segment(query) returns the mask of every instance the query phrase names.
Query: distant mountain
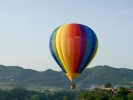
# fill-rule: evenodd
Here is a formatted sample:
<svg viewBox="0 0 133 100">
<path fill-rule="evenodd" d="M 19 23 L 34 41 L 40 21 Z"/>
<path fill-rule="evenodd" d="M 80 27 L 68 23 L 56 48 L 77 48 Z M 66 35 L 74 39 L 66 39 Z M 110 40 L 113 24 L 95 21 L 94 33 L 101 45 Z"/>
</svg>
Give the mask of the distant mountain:
<svg viewBox="0 0 133 100">
<path fill-rule="evenodd" d="M 100 85 L 104 84 L 108 82 L 110 82 L 113 86 L 118 85 L 129 83 L 131 83 L 132 80 L 133 82 L 133 70 L 124 68 L 114 68 L 106 65 L 104 66 L 98 66 L 91 68 L 86 69 L 81 76 L 82 77 L 78 77 L 80 78 L 75 81 L 79 82 L 77 81 L 82 81 L 80 86 L 84 86 L 84 85 L 89 87 L 91 85 Z"/>
<path fill-rule="evenodd" d="M 0 65 L 0 82 L 6 81 L 9 82 L 10 80 L 23 81 L 37 74 L 39 74 L 39 72 L 34 70 L 29 69 L 25 69 L 17 66 L 8 66 Z"/>
<path fill-rule="evenodd" d="M 63 72 L 59 72 L 49 69 L 48 70 L 41 72 L 40 73 L 33 76 L 26 80 L 25 79 L 25 83 L 30 84 L 30 83 L 38 85 L 49 86 L 57 86 L 58 87 L 59 86 L 60 87 L 63 82 L 64 78 L 65 80 L 66 78 Z"/>
<path fill-rule="evenodd" d="M 21 67 L 15 66 L 8 66 L 0 65 L 0 88 L 2 88 L 6 87 L 6 90 L 8 87 L 12 88 L 16 86 L 21 86 L 26 87 L 30 89 L 30 87 L 34 88 L 38 88 L 42 89 L 46 87 L 53 88 L 51 87 L 60 88 L 69 88 L 70 82 L 66 76 L 62 71 L 56 71 L 49 69 L 45 71 L 40 72 L 30 69 L 25 69 Z M 124 68 L 114 68 L 106 65 L 104 66 L 97 66 L 92 68 L 88 68 L 81 74 L 82 75 L 73 81 L 76 83 L 78 88 L 87 88 L 91 86 L 92 85 L 102 85 L 108 82 L 109 82 L 113 85 L 117 85 L 129 83 L 132 81 L 133 81 L 133 70 Z"/>
</svg>

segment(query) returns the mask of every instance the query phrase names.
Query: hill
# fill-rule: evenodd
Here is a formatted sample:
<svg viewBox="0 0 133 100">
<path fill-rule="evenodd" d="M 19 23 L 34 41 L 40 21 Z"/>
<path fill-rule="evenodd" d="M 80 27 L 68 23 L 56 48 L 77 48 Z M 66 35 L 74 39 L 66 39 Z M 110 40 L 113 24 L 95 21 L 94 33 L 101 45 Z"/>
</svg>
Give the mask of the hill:
<svg viewBox="0 0 133 100">
<path fill-rule="evenodd" d="M 69 88 L 70 82 L 66 76 L 62 71 L 55 71 L 50 69 L 40 72 L 30 69 L 25 69 L 21 67 L 15 66 L 8 66 L 0 65 L 0 88 L 9 89 L 18 86 L 22 86 L 30 89 L 32 88 L 37 89 L 56 88 Z M 96 66 L 92 68 L 88 68 L 82 73 L 80 77 L 74 80 L 74 81 L 77 85 L 78 88 L 87 88 L 93 85 L 103 85 L 103 84 L 108 82 L 112 83 L 113 86 L 118 85 L 130 83 L 132 80 L 133 82 L 133 70 L 124 68 L 114 68 L 106 65 L 104 66 Z"/>
</svg>

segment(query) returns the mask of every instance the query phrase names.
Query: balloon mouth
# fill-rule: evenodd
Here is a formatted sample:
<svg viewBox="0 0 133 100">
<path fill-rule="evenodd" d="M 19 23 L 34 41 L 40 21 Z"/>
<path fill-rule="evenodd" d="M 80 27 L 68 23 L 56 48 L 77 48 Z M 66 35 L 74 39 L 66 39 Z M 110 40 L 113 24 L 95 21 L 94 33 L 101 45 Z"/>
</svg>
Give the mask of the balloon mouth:
<svg viewBox="0 0 133 100">
<path fill-rule="evenodd" d="M 81 73 L 66 73 L 66 74 L 70 81 L 71 81 L 75 78 L 79 76 L 80 76 Z"/>
</svg>

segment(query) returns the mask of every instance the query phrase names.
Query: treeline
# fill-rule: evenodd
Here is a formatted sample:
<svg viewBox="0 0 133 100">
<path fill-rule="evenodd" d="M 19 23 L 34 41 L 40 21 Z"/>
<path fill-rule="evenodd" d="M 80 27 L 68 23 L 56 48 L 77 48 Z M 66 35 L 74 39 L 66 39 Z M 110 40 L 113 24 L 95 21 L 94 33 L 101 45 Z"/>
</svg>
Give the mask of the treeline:
<svg viewBox="0 0 133 100">
<path fill-rule="evenodd" d="M 89 91 L 83 91 L 78 94 L 77 97 L 78 100 L 133 100 L 133 93 L 132 89 L 129 89 L 122 87 L 119 88 L 115 90 L 111 89 L 105 89 L 107 90 L 101 89 L 96 89 Z"/>
<path fill-rule="evenodd" d="M 35 91 L 27 90 L 23 88 L 16 88 L 9 91 L 10 90 L 6 91 L 0 90 L 0 100 L 133 100 L 133 93 L 132 89 L 129 89 L 121 87 L 121 88 L 118 89 L 114 91 L 112 90 L 97 89 L 91 90 L 81 91 L 77 92 L 76 90 L 64 91 L 52 92 L 48 90 L 46 91 Z"/>
<path fill-rule="evenodd" d="M 14 89 L 13 89 L 9 91 L 10 90 L 6 91 L 0 90 L 0 100 L 75 100 L 76 94 L 75 92 L 71 91 L 63 91 L 55 92 L 51 92 L 47 90 L 48 91 L 39 91 L 41 92 L 35 91 L 27 90 L 23 88 L 16 88 Z"/>
</svg>

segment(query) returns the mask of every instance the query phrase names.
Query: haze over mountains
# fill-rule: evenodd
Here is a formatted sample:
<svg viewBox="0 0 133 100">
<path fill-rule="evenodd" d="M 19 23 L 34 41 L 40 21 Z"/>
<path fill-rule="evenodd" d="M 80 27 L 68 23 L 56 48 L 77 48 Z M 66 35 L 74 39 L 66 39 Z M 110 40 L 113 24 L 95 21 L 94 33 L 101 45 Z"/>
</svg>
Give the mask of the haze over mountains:
<svg viewBox="0 0 133 100">
<path fill-rule="evenodd" d="M 51 69 L 46 70 L 41 72 L 30 69 L 25 69 L 21 67 L 15 66 L 8 66 L 0 65 L 0 88 L 3 89 L 9 89 L 13 88 L 17 86 L 22 86 L 31 89 L 31 88 L 36 89 L 55 88 L 69 88 L 70 84 L 70 82 L 64 73 L 65 72 L 59 71 L 55 71 Z M 113 86 L 118 85 L 130 83 L 133 81 L 133 71 L 132 69 L 120 68 L 114 68 L 106 65 L 104 66 L 96 66 L 92 68 L 88 68 L 81 74 L 82 75 L 73 81 L 77 84 L 77 88 L 88 88 L 93 85 L 102 85 L 108 82 L 110 82 Z"/>
</svg>

